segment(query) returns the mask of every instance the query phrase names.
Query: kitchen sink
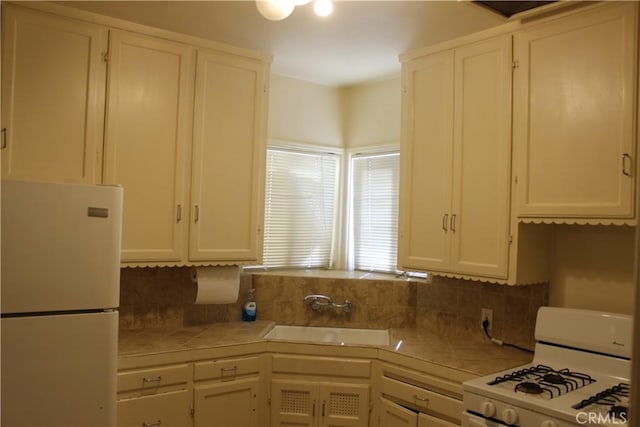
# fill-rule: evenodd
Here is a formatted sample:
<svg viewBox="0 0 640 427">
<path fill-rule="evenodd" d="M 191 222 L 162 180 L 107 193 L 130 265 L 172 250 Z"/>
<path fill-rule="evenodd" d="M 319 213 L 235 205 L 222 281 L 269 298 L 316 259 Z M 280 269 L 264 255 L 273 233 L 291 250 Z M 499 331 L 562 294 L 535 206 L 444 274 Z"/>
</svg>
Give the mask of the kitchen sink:
<svg viewBox="0 0 640 427">
<path fill-rule="evenodd" d="M 388 330 L 340 328 L 328 327 L 296 326 L 277 325 L 263 337 L 267 339 L 294 341 L 299 341 L 323 343 L 351 344 L 374 345 L 389 345 L 389 335 Z"/>
</svg>

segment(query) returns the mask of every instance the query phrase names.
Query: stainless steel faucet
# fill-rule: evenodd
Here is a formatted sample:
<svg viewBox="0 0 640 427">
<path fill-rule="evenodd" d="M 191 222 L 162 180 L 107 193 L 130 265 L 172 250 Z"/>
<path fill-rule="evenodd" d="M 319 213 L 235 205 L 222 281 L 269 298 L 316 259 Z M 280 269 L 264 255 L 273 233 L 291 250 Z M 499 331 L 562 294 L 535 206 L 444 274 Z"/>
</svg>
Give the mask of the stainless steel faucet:
<svg viewBox="0 0 640 427">
<path fill-rule="evenodd" d="M 313 295 L 308 295 L 304 298 L 304 302 L 310 305 L 314 311 L 318 311 L 324 308 L 340 309 L 346 313 L 351 312 L 352 308 L 352 301 L 347 300 L 342 304 L 337 304 L 333 301 L 331 297 L 323 295 L 317 294 L 311 294 Z"/>
</svg>

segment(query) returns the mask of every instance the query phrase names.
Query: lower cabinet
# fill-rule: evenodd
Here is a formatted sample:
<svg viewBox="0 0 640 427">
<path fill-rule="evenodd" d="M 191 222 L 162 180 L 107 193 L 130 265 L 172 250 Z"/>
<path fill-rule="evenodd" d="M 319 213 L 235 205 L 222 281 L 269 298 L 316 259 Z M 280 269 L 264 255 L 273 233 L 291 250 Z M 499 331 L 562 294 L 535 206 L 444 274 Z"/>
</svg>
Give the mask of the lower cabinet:
<svg viewBox="0 0 640 427">
<path fill-rule="evenodd" d="M 117 419 L 118 426 L 123 427 L 127 426 L 144 427 L 182 427 L 191 425 L 191 393 L 184 389 L 183 391 L 171 392 L 154 395 L 122 400 L 118 401 L 117 406 L 118 415 Z"/>
<path fill-rule="evenodd" d="M 266 401 L 266 393 L 261 393 L 260 368 L 265 356 L 250 356 L 252 357 L 221 359 L 199 362 L 194 364 L 194 427 L 256 427 L 266 425 L 260 421 L 261 409 L 261 401 Z"/>
<path fill-rule="evenodd" d="M 463 408 L 461 382 L 467 379 L 463 376 L 457 377 L 460 372 L 450 372 L 446 368 L 438 367 L 433 368 L 427 367 L 428 372 L 416 371 L 387 363 L 383 363 L 375 366 L 374 381 L 374 404 L 378 422 L 371 425 L 382 427 L 398 427 L 402 426 L 421 427 L 451 427 L 460 425 Z"/>
<path fill-rule="evenodd" d="M 344 383 L 285 380 L 273 380 L 271 388 L 271 427 L 294 425 L 301 426 L 330 427 L 368 427 L 369 413 L 369 384 L 348 384 Z"/>
<path fill-rule="evenodd" d="M 194 427 L 256 427 L 260 425 L 258 418 L 258 398 L 259 378 L 250 378 L 223 383 L 200 386 L 196 386 L 194 394 L 194 405 L 195 411 Z"/>
<path fill-rule="evenodd" d="M 408 408 L 395 403 L 385 398 L 380 398 L 380 410 L 379 427 L 453 427 L 458 425 Z"/>
<path fill-rule="evenodd" d="M 118 427 L 157 427 L 182 427 L 191 425 L 192 392 L 191 387 L 191 367 L 187 364 L 176 365 L 119 372 L 118 377 L 117 423 Z"/>
<path fill-rule="evenodd" d="M 399 358 L 394 353 L 391 360 L 378 360 L 379 353 L 371 349 L 357 349 L 344 356 L 330 347 L 314 346 L 307 349 L 300 345 L 282 348 L 292 353 L 271 353 L 254 346 L 241 352 L 225 347 L 219 351 L 150 355 L 145 360 L 121 359 L 118 375 L 117 427 L 277 427 L 285 426 L 314 427 L 451 427 L 460 425 L 462 413 L 462 382 L 472 378 L 473 374 L 413 359 Z"/>
</svg>

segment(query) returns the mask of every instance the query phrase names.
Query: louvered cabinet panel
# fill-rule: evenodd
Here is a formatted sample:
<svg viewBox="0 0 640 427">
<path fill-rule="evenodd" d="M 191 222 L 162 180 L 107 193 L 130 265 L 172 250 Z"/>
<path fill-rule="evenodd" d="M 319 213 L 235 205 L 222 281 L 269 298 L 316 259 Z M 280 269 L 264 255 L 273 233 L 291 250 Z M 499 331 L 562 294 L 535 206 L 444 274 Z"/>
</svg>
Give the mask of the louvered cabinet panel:
<svg viewBox="0 0 640 427">
<path fill-rule="evenodd" d="M 369 401 L 369 385 L 363 384 L 348 384 L 329 382 L 320 382 L 277 380 L 272 380 L 271 427 L 289 425 L 323 427 L 363 427 L 368 426 Z"/>
<path fill-rule="evenodd" d="M 318 392 L 318 387 L 317 383 L 297 381 L 273 380 L 271 390 L 272 394 L 271 399 L 271 427 L 290 425 L 303 426 L 316 426 L 315 417 L 317 412 Z"/>
<path fill-rule="evenodd" d="M 329 427 L 347 427 L 368 426 L 369 391 L 369 386 L 362 384 L 342 384 L 322 383 L 320 386 L 320 426 Z"/>
</svg>

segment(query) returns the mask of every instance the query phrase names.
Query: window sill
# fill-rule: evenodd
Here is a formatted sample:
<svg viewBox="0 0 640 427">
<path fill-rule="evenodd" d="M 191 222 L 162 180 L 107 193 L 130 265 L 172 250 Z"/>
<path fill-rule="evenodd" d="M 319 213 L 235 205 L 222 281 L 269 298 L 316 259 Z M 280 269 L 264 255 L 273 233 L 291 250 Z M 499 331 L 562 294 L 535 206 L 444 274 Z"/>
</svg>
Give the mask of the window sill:
<svg viewBox="0 0 640 427">
<path fill-rule="evenodd" d="M 359 271 L 337 270 L 311 269 L 287 269 L 266 271 L 257 269 L 245 269 L 245 272 L 254 275 L 270 275 L 296 277 L 307 277 L 322 278 L 345 279 L 370 280 L 400 281 L 404 282 L 408 281 L 426 283 L 431 283 L 431 276 L 426 278 L 399 276 L 397 274 Z"/>
</svg>

